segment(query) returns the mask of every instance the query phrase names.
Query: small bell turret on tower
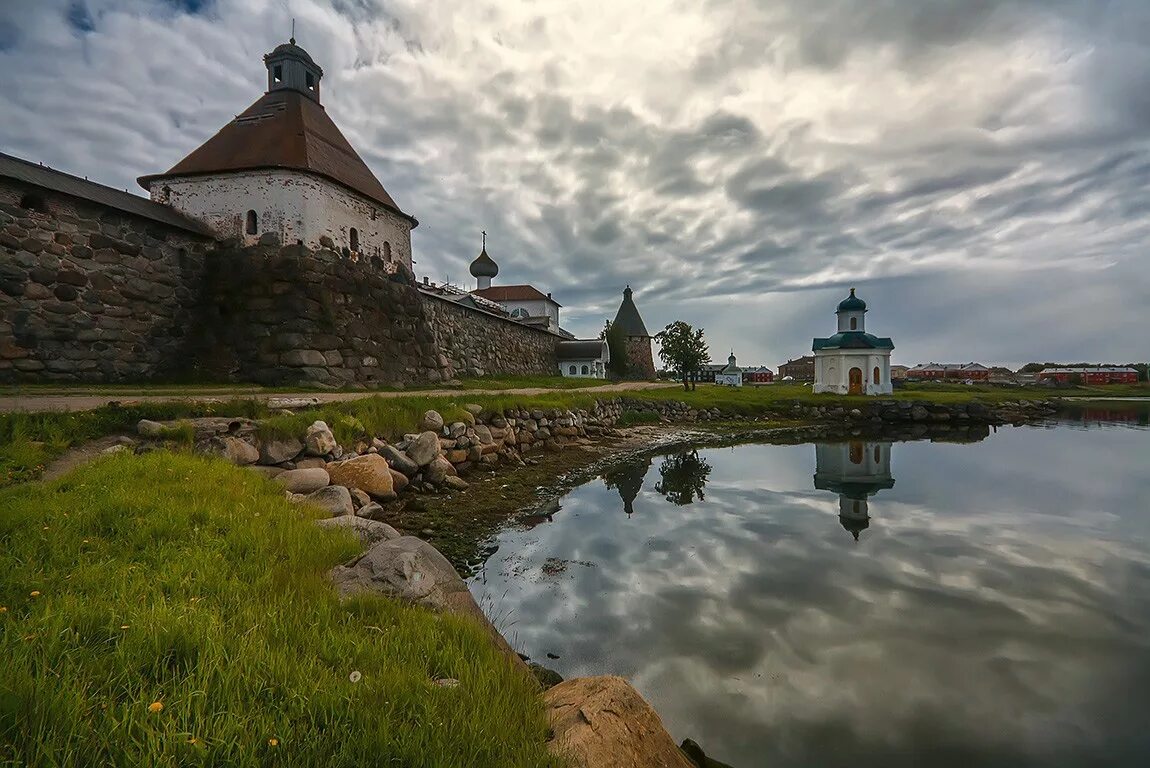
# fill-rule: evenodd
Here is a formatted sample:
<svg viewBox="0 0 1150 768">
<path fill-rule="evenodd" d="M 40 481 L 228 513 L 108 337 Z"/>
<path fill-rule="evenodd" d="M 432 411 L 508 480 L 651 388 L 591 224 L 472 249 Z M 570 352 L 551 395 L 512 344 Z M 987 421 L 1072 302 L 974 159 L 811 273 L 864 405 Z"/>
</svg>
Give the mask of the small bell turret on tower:
<svg viewBox="0 0 1150 768">
<path fill-rule="evenodd" d="M 491 279 L 498 275 L 499 269 L 497 264 L 490 257 L 487 253 L 485 247 L 486 234 L 484 230 L 482 234 L 482 249 L 480 254 L 471 264 L 469 270 L 471 275 L 477 279 L 477 290 L 484 290 L 491 287 Z"/>
<path fill-rule="evenodd" d="M 278 46 L 270 53 L 264 56 L 264 61 L 268 71 L 268 92 L 283 90 L 295 90 L 320 103 L 320 81 L 324 71 L 316 64 L 305 50 L 297 45 L 293 36 L 289 42 Z"/>
<path fill-rule="evenodd" d="M 865 332 L 865 323 L 864 316 L 867 311 L 867 306 L 865 302 L 856 296 L 855 289 L 851 287 L 850 295 L 839 304 L 836 310 L 839 332 Z"/>
</svg>

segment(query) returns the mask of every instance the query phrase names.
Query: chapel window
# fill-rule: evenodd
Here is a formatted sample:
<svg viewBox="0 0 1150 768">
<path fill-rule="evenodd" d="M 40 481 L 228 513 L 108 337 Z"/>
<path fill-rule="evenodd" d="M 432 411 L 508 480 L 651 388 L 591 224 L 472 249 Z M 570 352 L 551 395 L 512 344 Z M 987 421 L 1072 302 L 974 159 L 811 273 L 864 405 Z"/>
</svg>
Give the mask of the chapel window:
<svg viewBox="0 0 1150 768">
<path fill-rule="evenodd" d="M 880 369 L 876 366 L 873 370 L 872 374 L 873 382 L 877 386 L 880 382 Z"/>
<path fill-rule="evenodd" d="M 308 72 L 306 75 L 306 86 L 308 90 L 315 91 L 315 79 L 312 73 Z"/>
<path fill-rule="evenodd" d="M 273 78 L 275 83 L 278 83 L 282 82 L 282 65 L 275 65 L 273 72 Z"/>
<path fill-rule="evenodd" d="M 589 368 L 587 365 L 583 365 L 581 369 L 581 374 L 585 375 L 589 374 Z"/>
<path fill-rule="evenodd" d="M 355 252 L 359 251 L 359 234 L 357 229 L 353 227 L 350 230 L 349 236 L 350 242 L 350 247 L 351 251 Z"/>
<path fill-rule="evenodd" d="M 246 219 L 245 230 L 248 235 L 254 235 L 258 233 L 258 220 L 256 212 L 253 210 L 249 210 L 246 215 Z"/>
<path fill-rule="evenodd" d="M 391 245 L 386 241 L 383 246 L 384 260 L 387 262 L 391 262 L 392 258 Z"/>
<path fill-rule="evenodd" d="M 850 326 L 851 330 L 857 330 L 857 318 L 852 317 L 850 321 Z"/>
<path fill-rule="evenodd" d="M 569 368 L 569 374 L 572 375 L 576 375 L 577 369 L 575 365 L 571 365 Z"/>
</svg>

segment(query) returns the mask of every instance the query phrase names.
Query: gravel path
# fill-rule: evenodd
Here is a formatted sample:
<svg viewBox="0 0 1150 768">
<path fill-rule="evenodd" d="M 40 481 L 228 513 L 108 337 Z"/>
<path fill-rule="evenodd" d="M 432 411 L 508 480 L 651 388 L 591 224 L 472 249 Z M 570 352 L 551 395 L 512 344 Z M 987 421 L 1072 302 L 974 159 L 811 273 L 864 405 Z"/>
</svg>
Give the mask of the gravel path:
<svg viewBox="0 0 1150 768">
<path fill-rule="evenodd" d="M 152 402 L 186 401 L 199 402 L 223 401 L 235 398 L 250 398 L 278 402 L 303 400 L 319 403 L 344 401 L 376 396 L 384 398 L 419 396 L 435 397 L 440 396 L 464 398 L 471 396 L 502 394 L 523 395 L 527 396 L 563 392 L 595 394 L 678 387 L 671 383 L 626 382 L 617 384 L 575 389 L 524 388 L 512 389 L 478 390 L 443 389 L 439 390 L 414 390 L 379 392 L 328 392 L 272 393 L 256 389 L 232 389 L 214 388 L 174 390 L 164 394 L 147 394 L 147 388 L 136 391 L 126 390 L 122 392 L 93 394 L 80 389 L 64 394 L 31 393 L 26 395 L 0 395 L 0 412 L 42 412 L 46 411 L 69 412 L 91 410 L 114 402 L 124 405 Z"/>
</svg>

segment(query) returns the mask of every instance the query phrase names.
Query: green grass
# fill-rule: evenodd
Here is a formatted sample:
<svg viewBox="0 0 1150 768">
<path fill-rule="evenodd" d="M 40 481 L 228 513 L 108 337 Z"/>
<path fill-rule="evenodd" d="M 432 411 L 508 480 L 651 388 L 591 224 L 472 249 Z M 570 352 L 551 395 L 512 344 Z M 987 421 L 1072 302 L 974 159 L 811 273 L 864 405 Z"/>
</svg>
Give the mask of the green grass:
<svg viewBox="0 0 1150 768">
<path fill-rule="evenodd" d="M 627 411 L 621 414 L 617 422 L 617 426 L 624 427 L 639 425 L 654 424 L 660 423 L 661 417 L 658 412 L 652 410 L 650 411 Z"/>
<path fill-rule="evenodd" d="M 553 766 L 544 749 L 547 727 L 534 684 L 509 665 L 477 625 L 369 595 L 341 603 L 325 579 L 328 569 L 359 551 L 350 534 L 317 530 L 307 508 L 290 505 L 274 485 L 245 470 L 193 456 L 153 453 L 141 457 L 109 456 L 60 480 L 0 490 L 0 729 L 0 764 L 18 766 L 444 766 Z M 451 690 L 432 685 L 436 678 L 456 678 L 461 684 Z"/>
<path fill-rule="evenodd" d="M 138 421 L 145 418 L 158 421 L 217 415 L 257 418 L 267 415 L 267 409 L 259 402 L 252 400 L 232 400 L 214 404 L 174 401 L 167 403 L 151 403 L 132 406 L 107 406 L 84 412 L 0 413 L 0 488 L 35 479 L 49 462 L 73 445 L 118 432 L 133 432 Z M 171 438 L 187 444 L 192 436 L 190 425 L 181 425 L 172 430 Z"/>
</svg>

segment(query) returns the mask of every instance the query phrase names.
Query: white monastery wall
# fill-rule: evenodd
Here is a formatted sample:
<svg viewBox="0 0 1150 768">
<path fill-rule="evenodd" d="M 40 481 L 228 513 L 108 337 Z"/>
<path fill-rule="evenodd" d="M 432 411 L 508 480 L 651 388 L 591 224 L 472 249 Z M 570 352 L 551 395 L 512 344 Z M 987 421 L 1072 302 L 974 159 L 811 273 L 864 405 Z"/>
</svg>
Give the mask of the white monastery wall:
<svg viewBox="0 0 1150 768">
<path fill-rule="evenodd" d="M 338 251 L 351 246 L 351 228 L 357 229 L 359 252 L 384 258 L 389 251 L 392 259 L 411 267 L 410 221 L 339 186 L 316 176 L 281 170 L 264 170 L 168 179 L 152 185 L 152 198 L 205 223 L 224 237 L 237 237 L 246 245 L 254 245 L 262 233 L 275 232 L 285 245 L 300 242 L 309 247 L 319 249 L 322 236 L 330 238 Z M 246 233 L 246 213 L 253 209 L 257 216 L 256 234 Z"/>
<path fill-rule="evenodd" d="M 564 360 L 558 364 L 558 369 L 561 376 L 580 378 L 596 378 L 601 379 L 606 377 L 604 362 L 598 358 L 589 358 L 585 359 L 578 359 Z"/>
</svg>

